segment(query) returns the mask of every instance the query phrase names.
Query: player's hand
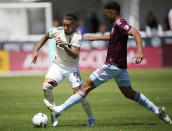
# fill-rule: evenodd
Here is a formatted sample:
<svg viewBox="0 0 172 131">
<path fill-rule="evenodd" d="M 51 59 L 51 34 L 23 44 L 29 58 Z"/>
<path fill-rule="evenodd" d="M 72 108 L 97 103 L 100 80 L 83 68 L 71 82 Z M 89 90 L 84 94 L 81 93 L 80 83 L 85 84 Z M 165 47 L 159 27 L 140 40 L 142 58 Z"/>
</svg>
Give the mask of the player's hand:
<svg viewBox="0 0 172 131">
<path fill-rule="evenodd" d="M 57 39 L 56 41 L 56 45 L 57 44 L 61 47 L 65 47 L 65 44 L 61 39 Z"/>
<path fill-rule="evenodd" d="M 142 62 L 143 58 L 143 53 L 141 52 L 137 52 L 136 56 L 132 58 L 135 59 L 135 63 L 138 64 L 140 64 Z"/>
<path fill-rule="evenodd" d="M 33 54 L 31 65 L 32 63 L 35 64 L 37 63 L 38 51 L 34 51 Z"/>
<path fill-rule="evenodd" d="M 84 40 L 89 40 L 93 41 L 97 39 L 93 36 L 89 35 L 85 35 Z"/>
</svg>

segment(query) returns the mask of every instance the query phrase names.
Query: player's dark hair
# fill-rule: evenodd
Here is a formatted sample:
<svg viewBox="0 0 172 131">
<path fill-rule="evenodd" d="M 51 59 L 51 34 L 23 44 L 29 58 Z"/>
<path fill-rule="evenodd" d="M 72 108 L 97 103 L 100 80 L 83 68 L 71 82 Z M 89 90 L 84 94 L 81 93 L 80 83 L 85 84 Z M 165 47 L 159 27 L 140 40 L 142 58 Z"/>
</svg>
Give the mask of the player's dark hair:
<svg viewBox="0 0 172 131">
<path fill-rule="evenodd" d="M 119 15 L 120 13 L 120 5 L 116 2 L 111 2 L 107 4 L 103 7 L 106 9 L 111 10 L 115 10 Z"/>
<path fill-rule="evenodd" d="M 65 15 L 64 19 L 73 21 L 77 22 L 78 20 L 78 19 L 74 14 L 70 13 Z"/>
</svg>

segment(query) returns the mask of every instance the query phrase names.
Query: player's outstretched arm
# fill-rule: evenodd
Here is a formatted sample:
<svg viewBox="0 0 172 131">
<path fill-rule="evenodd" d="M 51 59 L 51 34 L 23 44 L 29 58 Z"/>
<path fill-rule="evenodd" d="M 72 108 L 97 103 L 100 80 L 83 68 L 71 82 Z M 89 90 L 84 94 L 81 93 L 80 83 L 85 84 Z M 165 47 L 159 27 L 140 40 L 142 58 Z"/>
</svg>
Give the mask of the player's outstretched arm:
<svg viewBox="0 0 172 131">
<path fill-rule="evenodd" d="M 109 35 L 95 37 L 90 35 L 87 35 L 83 38 L 86 40 L 92 40 L 90 41 L 98 40 L 109 40 L 110 38 L 110 34 L 107 34 Z"/>
<path fill-rule="evenodd" d="M 42 46 L 46 43 L 49 38 L 49 37 L 48 33 L 44 35 L 41 39 L 37 46 L 33 52 L 32 62 L 30 62 L 36 64 L 37 62 L 38 52 Z"/>
<path fill-rule="evenodd" d="M 142 62 L 143 58 L 143 53 L 142 49 L 143 51 L 142 46 L 142 41 L 140 33 L 133 27 L 132 27 L 129 32 L 129 35 L 133 36 L 135 39 L 137 47 L 137 53 L 135 57 L 132 58 L 135 59 L 135 63 L 138 64 L 140 64 Z"/>
</svg>

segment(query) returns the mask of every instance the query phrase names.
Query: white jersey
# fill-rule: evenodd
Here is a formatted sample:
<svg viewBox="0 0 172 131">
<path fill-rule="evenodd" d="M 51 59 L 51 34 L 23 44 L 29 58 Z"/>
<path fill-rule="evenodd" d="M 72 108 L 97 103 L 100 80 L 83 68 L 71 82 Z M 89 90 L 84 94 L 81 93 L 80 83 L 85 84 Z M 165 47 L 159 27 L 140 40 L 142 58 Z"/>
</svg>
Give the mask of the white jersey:
<svg viewBox="0 0 172 131">
<path fill-rule="evenodd" d="M 71 48 L 71 46 L 78 48 L 82 47 L 81 46 L 81 42 L 82 36 L 79 30 L 74 31 L 71 35 L 65 35 L 64 30 L 64 28 L 62 27 L 56 27 L 58 28 L 53 28 L 49 33 L 49 37 L 52 38 L 54 38 L 56 40 L 60 38 L 65 44 L 67 46 L 70 48 Z M 56 49 L 54 61 L 56 63 L 63 66 L 76 66 L 78 65 L 79 57 L 78 57 L 75 59 L 68 55 L 66 51 L 61 47 L 57 44 Z"/>
</svg>

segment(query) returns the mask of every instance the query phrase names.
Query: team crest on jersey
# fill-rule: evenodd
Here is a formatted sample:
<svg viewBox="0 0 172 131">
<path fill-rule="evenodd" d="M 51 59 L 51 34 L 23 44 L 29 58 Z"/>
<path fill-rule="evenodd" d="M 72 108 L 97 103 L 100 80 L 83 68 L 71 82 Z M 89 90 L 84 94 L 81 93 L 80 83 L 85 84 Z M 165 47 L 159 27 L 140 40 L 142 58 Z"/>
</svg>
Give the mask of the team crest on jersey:
<svg viewBox="0 0 172 131">
<path fill-rule="evenodd" d="M 127 26 L 126 24 L 124 27 L 125 30 L 128 30 L 129 28 L 128 24 Z"/>
</svg>

